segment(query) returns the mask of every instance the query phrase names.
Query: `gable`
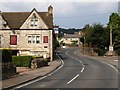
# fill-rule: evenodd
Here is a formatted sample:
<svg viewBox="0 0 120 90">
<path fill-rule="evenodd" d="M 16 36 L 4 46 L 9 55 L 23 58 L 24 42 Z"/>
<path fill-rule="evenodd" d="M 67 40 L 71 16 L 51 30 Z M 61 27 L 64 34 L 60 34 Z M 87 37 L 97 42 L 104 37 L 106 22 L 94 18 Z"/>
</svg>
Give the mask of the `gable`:
<svg viewBox="0 0 120 90">
<path fill-rule="evenodd" d="M 43 28 L 46 29 L 52 29 L 53 28 L 52 25 L 53 27 L 52 18 L 48 13 L 49 12 L 38 12 L 34 9 L 33 8 L 32 12 L 2 12 L 2 15 L 7 23 L 10 29 L 26 29 L 26 28 L 29 29 L 28 27 L 25 28 L 25 24 L 28 24 L 27 20 L 31 17 L 34 12 L 38 19 L 39 17 L 39 21 L 40 20 L 42 24 L 39 24 L 45 27 Z"/>
<path fill-rule="evenodd" d="M 38 14 L 36 10 L 33 10 L 29 16 L 25 21 L 23 24 L 20 28 L 21 29 L 29 29 L 27 28 L 32 29 L 48 29 L 49 28 L 44 22 L 40 15 Z M 33 26 L 34 24 L 37 26 Z M 32 26 L 31 26 L 31 25 L 32 25 Z"/>
</svg>

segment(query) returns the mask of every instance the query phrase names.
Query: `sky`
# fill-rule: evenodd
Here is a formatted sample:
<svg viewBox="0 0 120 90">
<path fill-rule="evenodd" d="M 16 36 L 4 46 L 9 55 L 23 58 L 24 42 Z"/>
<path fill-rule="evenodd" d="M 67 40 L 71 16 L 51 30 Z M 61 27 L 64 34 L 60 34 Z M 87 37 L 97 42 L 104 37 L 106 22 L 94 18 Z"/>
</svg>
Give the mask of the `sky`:
<svg viewBox="0 0 120 90">
<path fill-rule="evenodd" d="M 85 1 L 81 0 L 1 0 L 0 3 L 0 10 L 3 12 L 14 12 L 18 11 L 23 12 L 31 12 L 33 8 L 36 8 L 38 12 L 43 12 L 48 10 L 48 6 L 51 5 L 53 6 L 53 10 L 54 24 L 58 25 L 62 28 L 83 28 L 86 24 L 90 24 L 91 25 L 97 23 L 104 24 L 102 25 L 106 26 L 109 20 L 109 16 L 110 16 L 112 12 L 118 13 L 118 1 L 120 0 L 83 0 Z"/>
</svg>

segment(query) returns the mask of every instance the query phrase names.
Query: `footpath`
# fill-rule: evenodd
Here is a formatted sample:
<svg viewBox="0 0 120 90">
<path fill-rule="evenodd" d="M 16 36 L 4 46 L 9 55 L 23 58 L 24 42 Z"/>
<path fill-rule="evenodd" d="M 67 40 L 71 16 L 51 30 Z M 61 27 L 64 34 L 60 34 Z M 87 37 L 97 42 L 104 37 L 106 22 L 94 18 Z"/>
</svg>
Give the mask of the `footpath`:
<svg viewBox="0 0 120 90">
<path fill-rule="evenodd" d="M 119 64 L 120 56 L 94 56 L 86 55 L 85 53 L 81 53 L 81 50 L 77 50 L 76 54 L 79 55 L 80 55 L 93 59 L 98 60 L 105 63 L 113 66 L 118 70 L 120 69 L 119 66 L 120 62 Z"/>
<path fill-rule="evenodd" d="M 61 65 L 61 61 L 59 60 L 55 60 L 51 62 L 49 62 L 48 66 L 43 67 L 35 69 L 33 69 L 23 72 L 19 73 L 19 75 L 17 75 L 9 79 L 4 80 L 0 81 L 0 84 L 2 81 L 2 89 L 7 89 L 11 87 L 13 87 L 17 85 L 19 85 L 26 82 L 37 79 L 38 78 L 42 77 L 48 74 L 56 69 Z"/>
</svg>

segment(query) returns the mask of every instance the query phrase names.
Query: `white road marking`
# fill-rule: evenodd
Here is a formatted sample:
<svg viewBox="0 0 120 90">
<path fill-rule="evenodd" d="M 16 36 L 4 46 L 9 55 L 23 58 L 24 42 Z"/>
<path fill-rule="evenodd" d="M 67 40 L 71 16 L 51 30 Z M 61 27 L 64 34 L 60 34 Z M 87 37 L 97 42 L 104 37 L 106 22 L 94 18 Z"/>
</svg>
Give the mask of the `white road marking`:
<svg viewBox="0 0 120 90">
<path fill-rule="evenodd" d="M 72 57 L 73 59 L 75 58 L 73 57 Z"/>
<path fill-rule="evenodd" d="M 118 72 L 118 68 L 117 70 L 113 65 L 105 63 L 114 69 Z"/>
<path fill-rule="evenodd" d="M 69 56 L 68 52 L 70 51 L 67 51 L 66 54 L 67 55 Z"/>
<path fill-rule="evenodd" d="M 83 62 L 79 60 L 80 64 L 81 63 Z M 82 65 L 83 65 L 83 64 L 82 63 Z"/>
<path fill-rule="evenodd" d="M 69 84 L 73 81 L 78 77 L 79 77 L 79 74 L 77 75 L 72 79 L 68 82 L 66 83 Z"/>
<path fill-rule="evenodd" d="M 120 61 L 118 60 L 113 60 L 116 61 Z"/>
<path fill-rule="evenodd" d="M 78 58 L 73 57 L 67 53 L 70 51 L 67 51 L 66 54 L 67 55 L 72 58 L 80 62 L 82 65 L 83 66 L 81 71 L 79 72 L 83 72 L 85 68 L 85 67 L 81 60 L 77 59 Z M 77 75 L 72 79 L 68 82 L 66 83 L 68 84 L 75 80 L 79 75 L 80 74 Z M 77 50 L 73 53 L 77 55 L 76 51 L 77 53 Z"/>
<path fill-rule="evenodd" d="M 61 61 L 62 65 L 56 69 L 56 70 L 51 73 L 47 75 L 37 79 L 30 82 L 27 82 L 27 83 L 16 87 L 11 90 L 16 90 L 16 89 L 24 87 L 31 84 L 39 81 L 43 79 L 48 77 L 49 76 L 50 76 L 59 70 L 64 66 L 64 62 L 63 61 L 59 56 L 60 55 L 56 54 Z"/>
<path fill-rule="evenodd" d="M 84 66 L 81 71 L 82 73 L 84 70 Z"/>
<path fill-rule="evenodd" d="M 40 85 L 41 88 L 45 87 L 47 85 L 42 85 L 44 84 Z"/>
<path fill-rule="evenodd" d="M 67 55 L 72 58 L 80 62 L 82 65 L 83 66 L 81 72 L 83 72 L 85 68 L 85 67 L 81 60 L 78 59 L 69 55 L 68 52 L 70 51 L 67 51 L 66 54 Z M 76 52 L 77 54 L 77 50 L 73 53 L 77 55 Z"/>
<path fill-rule="evenodd" d="M 77 58 L 76 60 L 78 60 Z"/>
<path fill-rule="evenodd" d="M 77 49 L 74 53 L 74 54 L 78 54 L 76 53 L 77 51 Z"/>
<path fill-rule="evenodd" d="M 103 63 L 110 66 L 111 67 L 118 72 L 118 69 L 114 67 L 114 66 L 110 64 L 105 61 L 101 62 Z M 117 67 L 118 67 L 118 66 L 117 65 Z"/>
</svg>

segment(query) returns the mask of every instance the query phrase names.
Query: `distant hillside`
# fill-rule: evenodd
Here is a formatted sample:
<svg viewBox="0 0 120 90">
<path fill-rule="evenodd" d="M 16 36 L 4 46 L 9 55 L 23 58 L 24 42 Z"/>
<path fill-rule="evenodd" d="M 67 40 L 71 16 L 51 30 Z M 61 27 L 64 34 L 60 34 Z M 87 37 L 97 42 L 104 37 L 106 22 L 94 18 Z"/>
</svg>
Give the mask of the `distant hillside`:
<svg viewBox="0 0 120 90">
<path fill-rule="evenodd" d="M 65 33 L 68 34 L 74 34 L 74 32 L 78 32 L 82 30 L 80 29 L 71 28 L 69 29 L 59 28 L 59 32 L 63 34 Z"/>
</svg>

